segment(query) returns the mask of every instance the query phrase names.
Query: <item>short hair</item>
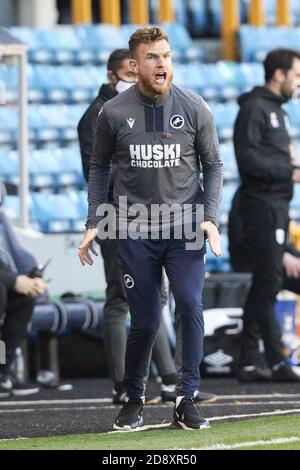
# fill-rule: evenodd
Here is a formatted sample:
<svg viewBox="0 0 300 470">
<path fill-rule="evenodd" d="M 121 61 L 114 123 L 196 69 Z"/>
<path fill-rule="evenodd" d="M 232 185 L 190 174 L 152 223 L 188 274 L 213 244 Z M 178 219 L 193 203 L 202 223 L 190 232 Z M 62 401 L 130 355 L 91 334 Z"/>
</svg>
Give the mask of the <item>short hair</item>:
<svg viewBox="0 0 300 470">
<path fill-rule="evenodd" d="M 145 27 L 136 30 L 131 36 L 129 40 L 129 48 L 133 57 L 135 54 L 136 50 L 140 44 L 144 43 L 148 43 L 157 42 L 162 40 L 166 40 L 169 44 L 169 39 L 167 33 L 159 27 Z"/>
<path fill-rule="evenodd" d="M 300 53 L 296 51 L 290 49 L 278 48 L 268 53 L 264 61 L 265 81 L 268 82 L 273 78 L 274 74 L 277 69 L 282 69 L 286 73 L 292 68 L 294 59 L 300 59 Z"/>
<path fill-rule="evenodd" d="M 121 48 L 123 49 L 117 49 L 110 54 L 107 64 L 107 71 L 111 71 L 115 74 L 122 68 L 123 62 L 126 59 L 130 59 L 132 58 L 130 50 L 125 48 Z"/>
</svg>

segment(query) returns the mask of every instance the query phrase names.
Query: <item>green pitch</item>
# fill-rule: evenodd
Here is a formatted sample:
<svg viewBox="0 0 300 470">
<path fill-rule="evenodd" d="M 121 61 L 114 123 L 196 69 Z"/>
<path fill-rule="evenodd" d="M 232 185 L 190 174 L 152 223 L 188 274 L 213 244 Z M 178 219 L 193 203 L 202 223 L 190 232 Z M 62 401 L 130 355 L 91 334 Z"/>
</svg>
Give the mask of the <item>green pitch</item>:
<svg viewBox="0 0 300 470">
<path fill-rule="evenodd" d="M 287 449 L 300 450 L 300 416 L 295 414 L 290 416 L 279 416 L 236 422 L 222 423 L 213 423 L 210 429 L 194 431 L 170 430 L 166 429 L 127 433 L 115 433 L 86 435 L 60 436 L 14 440 L 0 440 L 0 450 L 133 450 L 156 450 L 161 449 L 166 450 L 211 448 L 216 449 Z"/>
</svg>

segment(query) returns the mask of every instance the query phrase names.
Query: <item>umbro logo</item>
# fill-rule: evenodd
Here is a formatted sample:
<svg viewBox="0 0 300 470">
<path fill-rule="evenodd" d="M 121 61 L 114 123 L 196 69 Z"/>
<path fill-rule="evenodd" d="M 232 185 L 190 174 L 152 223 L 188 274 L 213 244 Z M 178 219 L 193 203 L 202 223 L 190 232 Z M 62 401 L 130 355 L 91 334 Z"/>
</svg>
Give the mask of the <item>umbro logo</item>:
<svg viewBox="0 0 300 470">
<path fill-rule="evenodd" d="M 132 129 L 135 123 L 136 119 L 130 118 L 128 118 L 127 121 L 128 124 L 131 129 Z"/>
<path fill-rule="evenodd" d="M 179 129 L 183 127 L 185 122 L 183 117 L 180 115 L 175 115 L 171 117 L 170 121 L 170 125 L 175 129 Z"/>
</svg>

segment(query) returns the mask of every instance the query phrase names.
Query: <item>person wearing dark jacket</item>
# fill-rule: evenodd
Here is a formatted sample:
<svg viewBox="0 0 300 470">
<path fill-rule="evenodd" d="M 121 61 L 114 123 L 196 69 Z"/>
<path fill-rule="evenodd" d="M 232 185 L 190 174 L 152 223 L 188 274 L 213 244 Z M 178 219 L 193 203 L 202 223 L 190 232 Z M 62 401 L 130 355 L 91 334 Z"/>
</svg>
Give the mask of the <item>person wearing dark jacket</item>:
<svg viewBox="0 0 300 470">
<path fill-rule="evenodd" d="M 46 285 L 42 279 L 38 278 L 31 278 L 25 275 L 18 275 L 13 262 L 9 254 L 0 248 L 0 338 L 5 345 L 6 352 L 5 359 L 5 364 L 0 364 L 0 397 L 6 397 L 10 395 L 21 396 L 29 395 L 38 392 L 40 388 L 30 386 L 17 380 L 17 378 L 12 376 L 10 369 L 14 358 L 16 348 L 20 347 L 21 341 L 25 338 L 28 324 L 30 320 L 33 310 L 34 298 L 39 294 L 45 293 Z"/>
<path fill-rule="evenodd" d="M 277 294 L 282 287 L 283 277 L 282 266 L 287 237 L 289 220 L 289 204 L 293 194 L 293 185 L 300 182 L 300 169 L 293 165 L 291 142 L 289 134 L 288 115 L 281 106 L 290 99 L 297 90 L 300 78 L 300 54 L 291 50 L 277 49 L 268 54 L 264 63 L 266 85 L 262 87 L 255 87 L 252 91 L 241 96 L 239 100 L 240 108 L 235 124 L 234 133 L 234 146 L 241 183 L 233 202 L 233 206 L 229 218 L 229 246 L 233 267 L 239 269 L 236 257 L 242 258 L 253 276 L 252 283 L 244 308 L 241 360 L 241 377 L 254 380 L 267 378 L 257 363 L 257 341 L 252 332 L 258 328 L 264 343 L 266 359 L 274 381 L 300 381 L 300 376 L 286 362 L 282 351 L 281 336 L 274 309 Z M 239 236 L 234 222 L 240 218 Z"/>
</svg>

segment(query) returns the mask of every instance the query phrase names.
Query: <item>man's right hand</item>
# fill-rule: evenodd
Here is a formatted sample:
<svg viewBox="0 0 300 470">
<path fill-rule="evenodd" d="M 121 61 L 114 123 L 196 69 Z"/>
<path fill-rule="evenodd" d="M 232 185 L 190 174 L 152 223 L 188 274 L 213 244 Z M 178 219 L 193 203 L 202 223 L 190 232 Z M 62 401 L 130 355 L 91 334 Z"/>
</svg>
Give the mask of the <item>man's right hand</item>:
<svg viewBox="0 0 300 470">
<path fill-rule="evenodd" d="M 17 293 L 22 294 L 33 297 L 35 297 L 39 294 L 43 294 L 46 290 L 47 286 L 43 280 L 39 278 L 31 278 L 25 275 L 18 275 L 16 279 L 16 282 L 14 288 Z"/>
<path fill-rule="evenodd" d="M 94 229 L 90 229 L 86 230 L 84 238 L 79 247 L 79 255 L 80 261 L 83 266 L 87 263 L 87 264 L 91 265 L 93 264 L 93 260 L 91 256 L 90 251 L 96 256 L 99 256 L 93 247 L 93 242 L 97 235 L 98 231 L 96 228 Z"/>
<path fill-rule="evenodd" d="M 283 265 L 286 271 L 288 277 L 290 277 L 295 279 L 299 279 L 300 277 L 300 259 L 297 257 L 287 252 L 285 252 L 283 256 Z"/>
<path fill-rule="evenodd" d="M 293 172 L 292 179 L 294 183 L 300 183 L 300 168 L 295 168 Z"/>
</svg>

